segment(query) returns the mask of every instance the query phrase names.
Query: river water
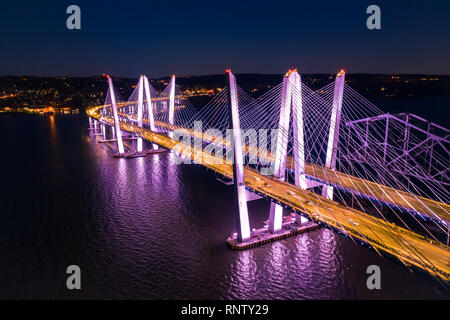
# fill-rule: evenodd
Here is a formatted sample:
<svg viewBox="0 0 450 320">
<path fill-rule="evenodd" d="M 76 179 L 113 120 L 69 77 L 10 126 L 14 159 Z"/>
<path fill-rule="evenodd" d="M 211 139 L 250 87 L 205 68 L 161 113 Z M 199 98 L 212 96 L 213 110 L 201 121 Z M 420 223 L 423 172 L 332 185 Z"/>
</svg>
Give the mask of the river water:
<svg viewBox="0 0 450 320">
<path fill-rule="evenodd" d="M 398 261 L 385 257 L 327 229 L 321 229 L 243 252 L 232 251 L 225 246 L 225 239 L 233 231 L 232 188 L 217 181 L 214 173 L 196 165 L 176 165 L 173 153 L 124 160 L 112 158 L 114 150 L 106 145 L 96 143 L 96 138 L 87 129 L 87 118 L 83 115 L 53 117 L 19 114 L 0 115 L 1 180 L 0 189 L 0 298 L 17 299 L 91 299 L 95 298 L 152 299 L 296 299 L 449 298 L 449 292 L 428 275 L 410 271 Z M 259 227 L 268 216 L 269 203 L 264 199 L 249 203 L 249 211 L 252 227 Z M 81 267 L 82 289 L 69 291 L 66 287 L 66 267 L 73 264 Z M 368 290 L 366 268 L 373 263 L 381 268 L 381 290 Z"/>
</svg>

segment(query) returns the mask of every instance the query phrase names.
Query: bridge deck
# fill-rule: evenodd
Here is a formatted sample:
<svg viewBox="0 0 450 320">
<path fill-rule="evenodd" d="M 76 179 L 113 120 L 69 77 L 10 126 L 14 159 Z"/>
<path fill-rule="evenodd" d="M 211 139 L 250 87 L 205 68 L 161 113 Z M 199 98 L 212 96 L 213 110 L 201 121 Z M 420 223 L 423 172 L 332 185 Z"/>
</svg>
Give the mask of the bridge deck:
<svg viewBox="0 0 450 320">
<path fill-rule="evenodd" d="M 450 225 L 450 205 L 415 195 L 390 187 L 356 177 L 343 173 L 311 164 L 306 164 L 305 167 L 306 174 L 320 181 L 330 185 L 343 188 L 394 206 L 412 212 L 421 214 L 433 219 L 438 220 Z"/>
<path fill-rule="evenodd" d="M 356 177 L 337 171 L 317 165 L 306 163 L 305 166 L 306 175 L 323 183 L 347 190 L 405 210 L 423 215 L 432 219 L 440 221 L 450 226 L 450 205 L 403 191 L 367 180 Z M 214 137 L 205 135 L 200 136 L 199 133 L 191 129 L 176 126 L 170 126 L 161 122 L 155 122 L 160 127 L 170 128 L 173 130 L 174 127 L 178 130 L 186 132 L 193 136 L 212 142 L 214 141 Z M 263 160 L 272 162 L 275 159 L 269 150 L 264 154 L 257 151 L 258 157 Z M 288 169 L 294 170 L 294 159 L 288 156 L 287 161 L 287 165 Z M 249 147 L 245 145 L 244 152 L 249 153 Z M 224 145 L 228 145 L 229 141 L 223 141 Z"/>
<path fill-rule="evenodd" d="M 248 187 L 310 216 L 312 220 L 329 225 L 353 237 L 369 244 L 376 250 L 382 250 L 394 256 L 407 265 L 413 265 L 422 269 L 447 281 L 450 281 L 450 248 L 441 243 L 437 242 L 413 232 L 369 215 L 361 211 L 345 207 L 331 200 L 326 199 L 307 190 L 303 190 L 293 185 L 279 180 L 270 176 L 263 176 L 251 168 L 245 168 L 245 182 Z M 233 177 L 232 165 L 223 163 L 223 159 L 195 150 L 189 145 L 182 146 L 179 142 L 168 137 L 121 121 L 120 125 L 122 130 L 130 132 L 138 132 L 147 140 L 158 144 L 168 149 L 174 149 L 178 143 L 176 151 L 183 155 L 192 159 L 198 159 L 202 156 L 204 160 L 202 165 L 229 178 Z M 87 110 L 88 115 L 97 119 L 101 117 L 99 110 L 104 106 L 98 106 Z M 113 125 L 113 119 L 103 116 L 103 120 Z"/>
</svg>

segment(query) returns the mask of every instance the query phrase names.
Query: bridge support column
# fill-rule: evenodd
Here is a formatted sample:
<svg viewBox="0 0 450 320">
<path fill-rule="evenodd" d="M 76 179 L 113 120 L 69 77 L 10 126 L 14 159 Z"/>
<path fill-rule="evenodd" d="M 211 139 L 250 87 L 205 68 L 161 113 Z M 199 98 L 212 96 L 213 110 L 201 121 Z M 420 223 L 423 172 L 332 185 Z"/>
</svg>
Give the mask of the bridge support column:
<svg viewBox="0 0 450 320">
<path fill-rule="evenodd" d="M 115 96 L 114 89 L 111 77 L 108 76 L 108 79 L 110 94 L 112 108 L 114 119 L 115 134 L 117 139 L 118 150 L 119 154 L 123 154 L 124 152 L 124 147 L 121 133 L 119 120 L 118 115 L 116 100 Z"/>
<path fill-rule="evenodd" d="M 144 80 L 145 98 L 147 102 L 147 111 L 148 115 L 149 125 L 151 131 L 156 132 L 156 129 L 154 117 L 152 100 L 148 77 L 144 76 L 143 77 Z M 158 149 L 158 145 L 154 144 L 153 145 L 153 149 L 156 150 Z"/>
<path fill-rule="evenodd" d="M 233 130 L 233 136 L 231 140 L 231 147 L 234 152 L 233 170 L 233 174 L 235 193 L 237 201 L 236 216 L 236 229 L 238 241 L 242 242 L 250 238 L 250 228 L 248 215 L 247 200 L 244 177 L 243 156 L 241 138 L 241 132 L 236 87 L 236 82 L 235 77 L 230 70 L 227 70 L 227 77 L 228 101 L 230 122 L 230 126 Z"/>
<path fill-rule="evenodd" d="M 175 75 L 172 75 L 172 77 L 169 86 L 169 113 L 168 117 L 169 125 L 172 126 L 174 125 L 174 121 L 175 103 Z M 168 135 L 172 138 L 173 138 L 173 136 L 172 132 Z M 173 128 L 170 129 L 173 130 Z"/>
<path fill-rule="evenodd" d="M 273 164 L 273 175 L 283 181 L 285 177 L 285 169 L 287 153 L 287 149 L 290 117 L 290 110 L 292 91 L 290 83 L 290 73 L 285 75 L 283 82 L 283 86 L 280 115 L 275 157 L 275 161 Z M 269 218 L 269 224 L 268 228 L 271 233 L 275 233 L 281 230 L 283 217 L 282 215 L 283 209 L 281 205 L 271 202 Z"/>
<path fill-rule="evenodd" d="M 339 138 L 339 131 L 341 119 L 342 107 L 343 94 L 345 82 L 345 71 L 341 70 L 336 77 L 335 83 L 333 100 L 332 111 L 330 122 L 330 128 L 328 141 L 326 158 L 325 167 L 334 170 L 336 169 L 337 150 L 338 146 Z M 328 199 L 333 200 L 333 187 L 328 185 L 323 185 L 322 190 L 322 196 Z"/>
<path fill-rule="evenodd" d="M 293 84 L 292 97 L 293 118 L 294 142 L 293 150 L 294 156 L 295 185 L 303 189 L 307 189 L 307 183 L 305 173 L 305 158 L 304 135 L 303 110 L 302 97 L 301 80 L 301 76 L 296 72 L 292 72 L 291 76 Z M 300 215 L 296 215 L 296 222 L 299 224 L 303 223 Z"/>
<path fill-rule="evenodd" d="M 285 76 L 283 82 L 283 86 L 278 135 L 276 148 L 275 159 L 273 166 L 274 176 L 284 181 L 286 168 L 287 152 L 289 133 L 291 107 L 293 116 L 293 135 L 294 139 L 293 148 L 295 179 L 295 185 L 303 189 L 307 188 L 305 173 L 304 136 L 302 98 L 301 83 L 301 78 L 296 69 L 294 70 L 289 70 Z M 269 219 L 269 231 L 274 234 L 282 229 L 282 207 L 275 203 L 271 203 Z M 295 220 L 299 223 L 302 221 L 299 215 Z"/>
<path fill-rule="evenodd" d="M 154 119 L 153 109 L 152 104 L 152 99 L 151 94 L 149 86 L 149 81 L 147 77 L 145 76 L 143 77 L 144 81 L 145 96 L 147 103 L 148 118 L 149 122 L 150 130 L 156 132 L 156 129 Z"/>
<path fill-rule="evenodd" d="M 137 123 L 138 127 L 142 128 L 143 126 L 143 77 L 141 75 L 138 86 L 138 102 L 137 119 Z M 143 146 L 143 139 L 138 134 L 137 145 L 137 152 L 142 152 Z"/>
</svg>

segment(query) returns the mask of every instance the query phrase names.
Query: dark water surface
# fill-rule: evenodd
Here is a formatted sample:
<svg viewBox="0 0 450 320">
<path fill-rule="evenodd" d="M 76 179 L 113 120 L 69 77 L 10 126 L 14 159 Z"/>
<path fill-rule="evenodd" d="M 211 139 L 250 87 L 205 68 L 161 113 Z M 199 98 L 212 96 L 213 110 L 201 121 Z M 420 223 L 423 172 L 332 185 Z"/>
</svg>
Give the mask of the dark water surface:
<svg viewBox="0 0 450 320">
<path fill-rule="evenodd" d="M 215 174 L 196 165 L 176 165 L 172 153 L 125 160 L 112 158 L 113 150 L 95 142 L 96 138 L 87 131 L 87 120 L 84 116 L 56 117 L 15 114 L 0 115 L 1 178 L 0 183 L 0 298 L 105 298 L 192 299 L 339 299 L 374 298 L 449 298 L 449 293 L 428 275 L 411 272 L 401 264 L 378 254 L 326 229 L 319 230 L 243 252 L 230 251 L 225 245 L 225 239 L 233 231 L 232 188 L 217 182 Z M 252 227 L 259 227 L 268 216 L 268 201 L 260 200 L 249 203 Z M 80 265 L 82 273 L 82 290 L 74 292 L 66 289 L 66 267 L 72 264 Z M 380 265 L 382 275 L 382 290 L 372 291 L 366 288 L 366 268 L 372 264 Z"/>
</svg>

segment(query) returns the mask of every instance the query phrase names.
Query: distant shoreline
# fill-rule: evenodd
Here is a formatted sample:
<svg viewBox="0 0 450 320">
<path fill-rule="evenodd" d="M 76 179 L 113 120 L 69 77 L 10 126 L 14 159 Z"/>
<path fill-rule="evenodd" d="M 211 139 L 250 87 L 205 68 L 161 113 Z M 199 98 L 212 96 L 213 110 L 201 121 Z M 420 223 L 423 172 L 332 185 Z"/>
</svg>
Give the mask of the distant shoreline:
<svg viewBox="0 0 450 320">
<path fill-rule="evenodd" d="M 66 108 L 83 110 L 87 107 L 104 103 L 108 87 L 105 75 L 86 77 L 46 77 L 24 76 L 0 76 L 0 109 L 9 108 L 13 109 L 26 108 Z M 350 74 L 346 74 L 346 83 L 369 100 L 406 98 L 413 97 L 442 97 L 450 95 L 450 75 L 402 74 Z M 192 76 L 180 75 L 176 77 L 176 83 L 184 94 L 190 97 L 191 103 L 196 106 L 201 106 L 206 103 L 225 86 L 225 77 L 223 73 L 214 75 Z M 283 74 L 246 74 L 236 74 L 238 85 L 251 96 L 256 98 L 282 82 Z M 314 90 L 320 89 L 334 81 L 334 74 L 301 74 L 302 82 Z M 111 76 L 120 96 L 125 97 L 129 96 L 137 83 L 137 79 L 117 77 Z M 156 79 L 150 79 L 152 85 L 157 91 L 161 91 L 168 85 L 168 77 L 163 77 Z"/>
</svg>

